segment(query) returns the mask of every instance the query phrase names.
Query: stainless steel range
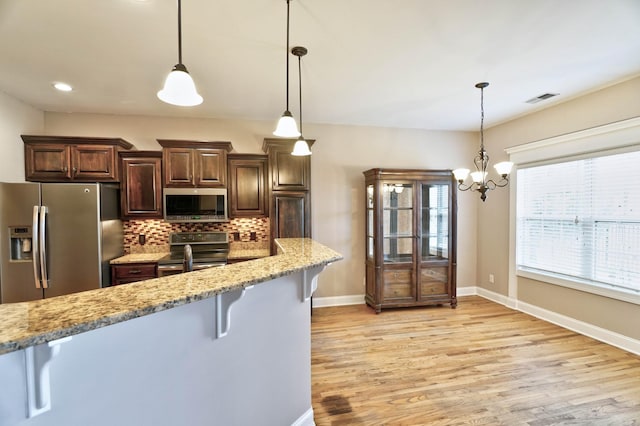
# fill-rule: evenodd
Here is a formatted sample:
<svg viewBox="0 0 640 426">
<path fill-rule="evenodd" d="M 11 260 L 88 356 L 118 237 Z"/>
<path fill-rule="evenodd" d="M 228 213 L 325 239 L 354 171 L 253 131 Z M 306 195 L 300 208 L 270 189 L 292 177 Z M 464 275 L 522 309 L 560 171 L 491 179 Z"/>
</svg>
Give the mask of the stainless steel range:
<svg viewBox="0 0 640 426">
<path fill-rule="evenodd" d="M 224 232 L 179 232 L 170 234 L 170 253 L 158 261 L 158 275 L 161 276 L 173 275 L 191 270 L 199 270 L 218 266 L 222 266 L 226 264 L 229 251 L 228 233 Z"/>
</svg>

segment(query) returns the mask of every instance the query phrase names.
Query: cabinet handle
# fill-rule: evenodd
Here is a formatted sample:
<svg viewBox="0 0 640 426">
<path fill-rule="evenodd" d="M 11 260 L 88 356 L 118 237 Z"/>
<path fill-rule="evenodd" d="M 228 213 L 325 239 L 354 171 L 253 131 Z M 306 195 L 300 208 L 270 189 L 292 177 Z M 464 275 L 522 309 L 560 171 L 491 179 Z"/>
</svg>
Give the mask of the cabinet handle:
<svg viewBox="0 0 640 426">
<path fill-rule="evenodd" d="M 75 167 L 74 166 L 72 170 L 74 175 L 78 174 L 77 173 L 77 168 Z"/>
<path fill-rule="evenodd" d="M 139 270 L 131 270 L 130 269 L 129 274 L 133 275 L 135 274 L 139 274 L 143 271 Z"/>
<path fill-rule="evenodd" d="M 64 166 L 62 170 L 66 173 L 68 171 L 68 167 L 66 166 Z"/>
</svg>

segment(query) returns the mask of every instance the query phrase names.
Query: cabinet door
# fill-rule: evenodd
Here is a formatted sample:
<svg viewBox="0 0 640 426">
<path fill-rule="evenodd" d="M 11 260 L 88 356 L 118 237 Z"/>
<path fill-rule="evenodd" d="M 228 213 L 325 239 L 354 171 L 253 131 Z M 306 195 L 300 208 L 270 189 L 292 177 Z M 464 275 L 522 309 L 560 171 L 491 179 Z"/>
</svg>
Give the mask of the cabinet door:
<svg viewBox="0 0 640 426">
<path fill-rule="evenodd" d="M 271 152 L 272 174 L 272 190 L 301 191 L 305 191 L 310 190 L 310 158 L 307 156 L 292 156 L 290 149 L 278 149 Z"/>
<path fill-rule="evenodd" d="M 195 186 L 194 169 L 193 150 L 189 148 L 163 148 L 164 177 L 164 184 L 168 187 L 191 187 Z"/>
<path fill-rule="evenodd" d="M 195 185 L 198 187 L 226 187 L 226 161 L 227 163 L 226 151 L 221 149 L 194 149 L 195 172 Z"/>
<path fill-rule="evenodd" d="M 114 146 L 102 145 L 76 145 L 71 147 L 71 151 L 72 179 L 86 181 L 119 181 L 118 169 L 116 159 L 116 149 Z"/>
<path fill-rule="evenodd" d="M 275 253 L 275 247 L 273 240 L 277 238 L 300 238 L 311 237 L 311 232 L 309 216 L 309 192 L 272 192 L 273 205 L 272 203 L 271 225 L 272 247 L 272 253 Z"/>
<path fill-rule="evenodd" d="M 59 182 L 71 179 L 70 156 L 70 146 L 61 144 L 33 144 L 25 143 L 25 177 L 27 181 L 55 181 Z"/>
<path fill-rule="evenodd" d="M 228 164 L 229 170 L 229 214 L 231 218 L 238 217 L 264 217 L 268 215 L 266 198 L 266 178 L 267 160 L 266 156 L 254 156 L 256 157 L 238 158 L 229 158 Z"/>
<path fill-rule="evenodd" d="M 451 235 L 452 224 L 451 209 L 452 188 L 449 182 L 432 182 L 419 184 L 420 200 L 420 212 L 419 271 L 419 296 L 420 300 L 441 299 L 447 300 L 454 290 L 450 288 L 452 280 L 451 276 L 451 255 L 450 251 L 452 246 Z"/>
<path fill-rule="evenodd" d="M 130 158 L 123 154 L 121 161 L 122 176 L 121 187 L 121 212 L 122 218 L 128 219 L 143 218 L 163 218 L 162 203 L 161 162 L 161 156 L 157 155 L 153 157 L 141 157 L 139 156 Z"/>
</svg>

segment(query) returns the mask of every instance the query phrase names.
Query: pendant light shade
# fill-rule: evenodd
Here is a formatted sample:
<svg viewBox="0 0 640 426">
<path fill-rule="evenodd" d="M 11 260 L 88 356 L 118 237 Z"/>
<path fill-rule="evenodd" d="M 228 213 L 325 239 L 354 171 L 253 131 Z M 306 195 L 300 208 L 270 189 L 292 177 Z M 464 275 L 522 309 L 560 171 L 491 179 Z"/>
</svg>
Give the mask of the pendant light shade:
<svg viewBox="0 0 640 426">
<path fill-rule="evenodd" d="M 298 130 L 296 123 L 289 109 L 289 15 L 290 17 L 289 6 L 290 0 L 286 0 L 287 6 L 286 40 L 286 108 L 282 116 L 278 121 L 276 129 L 273 133 L 275 136 L 282 137 L 291 138 L 300 136 L 301 134 Z"/>
<path fill-rule="evenodd" d="M 198 94 L 193 80 L 189 74 L 186 68 L 183 64 L 176 64 L 167 77 L 163 89 L 156 93 L 159 99 L 166 103 L 179 106 L 195 106 L 201 104 L 203 100 L 202 96 Z"/>
<path fill-rule="evenodd" d="M 299 88 L 300 133 L 300 135 L 294 146 L 294 148 L 291 155 L 296 156 L 308 156 L 312 154 L 309 148 L 308 144 L 302 135 L 302 92 L 301 69 L 301 57 L 307 54 L 308 50 L 304 47 L 300 46 L 292 47 L 291 53 L 298 57 Z"/>
<path fill-rule="evenodd" d="M 163 89 L 156 93 L 160 100 L 166 103 L 178 106 L 195 106 L 201 104 L 203 100 L 202 96 L 198 94 L 194 83 L 186 68 L 182 63 L 181 8 L 181 0 L 178 0 L 178 64 L 175 65 L 167 77 Z"/>
<path fill-rule="evenodd" d="M 290 112 L 291 111 L 286 110 L 278 121 L 276 130 L 272 133 L 276 136 L 283 137 L 295 137 L 300 135 L 295 120 Z"/>
<path fill-rule="evenodd" d="M 306 141 L 301 135 L 296 142 L 292 151 L 291 155 L 296 156 L 308 156 L 312 154 Z"/>
</svg>

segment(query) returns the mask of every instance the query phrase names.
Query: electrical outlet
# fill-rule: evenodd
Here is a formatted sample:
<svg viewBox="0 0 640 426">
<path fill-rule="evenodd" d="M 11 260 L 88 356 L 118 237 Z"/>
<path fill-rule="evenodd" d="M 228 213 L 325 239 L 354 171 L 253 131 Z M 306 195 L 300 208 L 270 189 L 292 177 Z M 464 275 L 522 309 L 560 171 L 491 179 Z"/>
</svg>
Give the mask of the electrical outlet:
<svg viewBox="0 0 640 426">
<path fill-rule="evenodd" d="M 233 232 L 233 240 L 235 241 L 239 241 L 240 239 L 240 233 L 238 232 Z"/>
<path fill-rule="evenodd" d="M 494 283 L 494 276 L 493 274 L 489 274 L 489 283 Z"/>
<path fill-rule="evenodd" d="M 257 236 L 256 232 L 250 232 L 250 239 L 251 241 L 255 241 L 257 240 Z"/>
</svg>

